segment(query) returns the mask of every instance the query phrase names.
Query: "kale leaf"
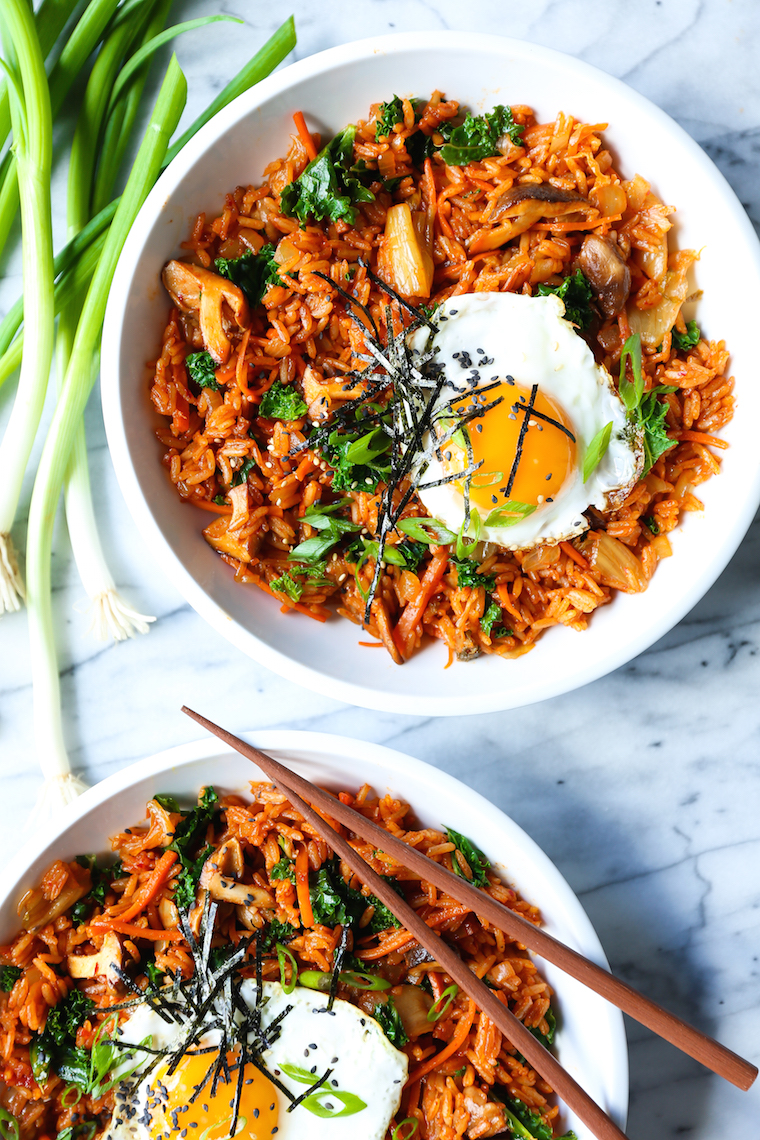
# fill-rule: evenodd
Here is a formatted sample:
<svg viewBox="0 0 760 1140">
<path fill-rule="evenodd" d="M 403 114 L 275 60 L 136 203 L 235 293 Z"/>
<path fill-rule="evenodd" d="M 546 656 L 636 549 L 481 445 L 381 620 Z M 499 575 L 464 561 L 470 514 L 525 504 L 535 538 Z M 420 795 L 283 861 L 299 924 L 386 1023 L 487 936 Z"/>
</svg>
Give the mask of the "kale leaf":
<svg viewBox="0 0 760 1140">
<path fill-rule="evenodd" d="M 65 998 L 49 1011 L 45 1025 L 44 1032 L 52 1041 L 55 1045 L 62 1046 L 69 1040 L 74 1041 L 77 1031 L 95 1007 L 94 1003 L 82 992 L 77 989 L 72 989 Z"/>
<path fill-rule="evenodd" d="M 73 988 L 65 998 L 49 1011 L 44 1028 L 36 1034 L 30 1045 L 30 1062 L 35 1080 L 41 1085 L 46 1081 L 51 1071 L 59 1075 L 62 1079 L 85 1088 L 90 1067 L 90 1052 L 76 1047 L 76 1032 L 96 1006 L 83 992 Z"/>
<path fill-rule="evenodd" d="M 204 843 L 202 850 L 193 856 L 193 852 L 204 838 L 208 827 L 216 818 L 219 796 L 211 785 L 203 789 L 198 806 L 189 811 L 175 826 L 174 838 L 168 849 L 176 852 L 179 856 L 181 864 L 181 871 L 174 881 L 174 900 L 176 905 L 186 910 L 194 907 L 197 890 L 197 884 L 205 861 L 214 849 L 212 845 Z"/>
<path fill-rule="evenodd" d="M 282 284 L 277 263 L 274 259 L 275 246 L 271 244 L 265 244 L 257 254 L 249 250 L 236 259 L 215 258 L 215 266 L 220 275 L 230 280 L 241 289 L 251 307 L 257 306 L 261 301 L 269 286 Z"/>
<path fill-rule="evenodd" d="M 631 422 L 643 428 L 645 460 L 643 474 L 647 473 L 659 457 L 677 442 L 670 439 L 666 429 L 667 404 L 657 399 L 660 394 L 667 394 L 676 391 L 676 387 L 660 385 L 645 393 L 642 366 L 640 334 L 633 334 L 625 341 L 620 358 L 620 377 L 618 390 Z M 630 361 L 633 380 L 627 379 L 626 362 Z"/>
<path fill-rule="evenodd" d="M 391 437 L 378 425 L 369 430 L 333 431 L 321 448 L 322 455 L 333 470 L 332 489 L 338 491 L 357 488 L 369 492 L 374 492 L 380 482 L 387 480 L 390 470 L 388 455 L 392 445 Z"/>
<path fill-rule="evenodd" d="M 367 933 L 377 933 L 385 928 L 398 927 L 398 921 L 392 913 L 379 899 L 372 895 L 366 896 L 359 890 L 353 888 L 344 880 L 340 870 L 340 862 L 336 855 L 324 864 L 319 871 L 310 875 L 310 897 L 315 921 L 330 926 L 356 924 L 370 905 L 374 907 L 373 917 L 364 929 Z M 392 879 L 388 881 L 394 888 L 400 890 Z"/>
<path fill-rule="evenodd" d="M 276 380 L 262 398 L 259 408 L 259 417 L 284 421 L 298 420 L 307 413 L 307 405 L 298 391 L 292 384 L 285 385 Z"/>
<path fill-rule="evenodd" d="M 402 99 L 395 94 L 389 102 L 381 104 L 378 111 L 376 120 L 375 135 L 376 140 L 390 135 L 395 125 L 404 121 Z"/>
<path fill-rule="evenodd" d="M 662 385 L 654 388 L 644 395 L 639 406 L 639 417 L 644 430 L 644 448 L 645 456 L 644 473 L 648 472 L 660 456 L 674 446 L 676 441 L 670 438 L 667 433 L 666 418 L 669 409 L 667 403 L 656 399 L 660 393 L 669 393 L 675 391 L 675 387 Z"/>
<path fill-rule="evenodd" d="M 344 534 L 360 531 L 361 527 L 347 519 L 334 517 L 336 512 L 345 508 L 348 504 L 343 500 L 323 507 L 318 502 L 305 510 L 302 520 L 321 533 L 302 542 L 289 553 L 289 560 L 313 565 L 318 562 L 339 543 Z"/>
<path fill-rule="evenodd" d="M 161 985 L 165 971 L 158 966 L 154 960 L 149 960 L 144 967 L 144 972 L 152 986 L 157 987 Z"/>
<path fill-rule="evenodd" d="M 682 334 L 673 327 L 672 334 L 672 348 L 680 351 L 685 351 L 697 345 L 701 337 L 701 333 L 696 321 L 689 321 L 686 326 L 687 332 Z"/>
<path fill-rule="evenodd" d="M 350 226 L 356 222 L 357 212 L 354 203 L 373 201 L 375 196 L 360 181 L 357 170 L 353 166 L 353 146 L 356 130 L 355 125 L 349 125 L 326 146 L 315 159 L 310 162 L 298 179 L 286 186 L 281 193 L 280 206 L 283 215 L 296 217 L 304 225 L 310 216 L 317 220 L 345 220 Z"/>
<path fill-rule="evenodd" d="M 468 113 L 462 125 L 454 126 L 450 123 L 441 124 L 439 129 L 446 141 L 440 152 L 445 164 L 462 166 L 500 153 L 497 145 L 502 136 L 508 134 L 513 144 L 518 146 L 522 144 L 521 136 L 524 130 L 523 126 L 515 123 L 511 109 L 502 105 L 497 105 L 490 114 L 474 117 Z"/>
<path fill-rule="evenodd" d="M 180 812 L 181 810 L 179 803 L 173 795 L 166 793 L 158 793 L 153 796 L 153 799 L 163 808 L 168 812 Z"/>
<path fill-rule="evenodd" d="M 486 575 L 478 573 L 480 563 L 470 559 L 460 559 L 453 558 L 449 561 L 456 567 L 458 588 L 483 586 L 487 592 L 494 589 L 496 580 L 494 575 Z"/>
<path fill-rule="evenodd" d="M 300 929 L 295 927 L 288 923 L 284 923 L 275 919 L 268 923 L 259 939 L 259 944 L 262 950 L 266 951 L 270 950 L 275 943 L 286 943 L 298 934 Z"/>
<path fill-rule="evenodd" d="M 287 595 L 293 602 L 298 602 L 303 592 L 303 585 L 294 578 L 289 571 L 285 571 L 280 577 L 271 580 L 269 584 L 272 589 L 278 592 Z"/>
<path fill-rule="evenodd" d="M 405 141 L 405 146 L 410 159 L 413 165 L 420 168 L 423 166 L 426 159 L 432 157 L 436 152 L 436 147 L 432 137 L 419 130 L 415 130 Z"/>
<path fill-rule="evenodd" d="M 7 992 L 11 990 L 22 973 L 22 968 L 15 966 L 4 966 L 0 968 L 0 990 Z"/>
<path fill-rule="evenodd" d="M 206 350 L 187 355 L 185 363 L 191 380 L 201 388 L 210 388 L 219 392 L 219 385 L 215 376 L 216 363 Z"/>
<path fill-rule="evenodd" d="M 295 884 L 296 880 L 294 863 L 287 855 L 284 855 L 272 868 L 269 874 L 270 880 L 287 880 Z"/>
<path fill-rule="evenodd" d="M 486 869 L 490 866 L 490 862 L 480 849 L 466 837 L 451 828 L 447 828 L 446 832 L 449 840 L 462 855 L 469 866 L 472 873 L 472 883 L 477 886 L 483 886 L 487 884 Z M 453 859 L 452 862 L 455 872 L 464 878 L 457 859 Z"/>
<path fill-rule="evenodd" d="M 247 457 L 240 467 L 235 472 L 232 481 L 232 486 L 236 487 L 247 481 L 248 474 L 256 465 L 256 459 L 253 457 Z M 225 495 L 221 498 L 225 501 Z"/>
<path fill-rule="evenodd" d="M 106 893 L 113 878 L 121 877 L 116 873 L 121 868 L 117 866 L 105 869 L 99 868 L 95 855 L 80 855 L 76 857 L 76 862 L 81 866 L 89 869 L 91 876 L 91 891 L 72 906 L 70 916 L 73 923 L 78 925 L 86 921 L 96 904 L 103 905 Z"/>
<path fill-rule="evenodd" d="M 590 283 L 581 270 L 577 269 L 574 274 L 565 277 L 560 286 L 553 286 L 543 283 L 537 286 L 537 296 L 557 295 L 565 304 L 565 319 L 576 325 L 582 330 L 588 328 L 594 316 L 594 312 L 591 305 L 593 295 Z"/>
<path fill-rule="evenodd" d="M 556 1017 L 550 1005 L 544 1016 L 548 1029 L 547 1033 L 543 1034 L 537 1026 L 529 1027 L 530 1031 L 540 1042 L 546 1046 L 550 1046 L 554 1044 L 556 1029 Z"/>
<path fill-rule="evenodd" d="M 480 624 L 485 633 L 493 640 L 502 637 L 510 636 L 513 631 L 503 625 L 498 625 L 494 624 L 502 617 L 503 613 L 502 607 L 498 603 L 492 602 L 482 616 Z"/>
<path fill-rule="evenodd" d="M 374 1009 L 374 1016 L 380 1025 L 391 1044 L 400 1049 L 410 1040 L 404 1028 L 401 1019 L 393 999 L 389 997 L 387 1002 L 377 1004 Z"/>
</svg>

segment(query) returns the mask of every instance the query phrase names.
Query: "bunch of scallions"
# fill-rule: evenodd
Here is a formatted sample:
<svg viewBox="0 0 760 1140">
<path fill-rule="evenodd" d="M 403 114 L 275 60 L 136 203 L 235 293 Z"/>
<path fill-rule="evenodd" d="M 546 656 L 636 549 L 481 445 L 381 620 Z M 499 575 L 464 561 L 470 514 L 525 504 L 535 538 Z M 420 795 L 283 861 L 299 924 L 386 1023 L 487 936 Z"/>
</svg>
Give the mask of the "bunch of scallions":
<svg viewBox="0 0 760 1140">
<path fill-rule="evenodd" d="M 159 174 L 189 140 L 219 110 L 270 73 L 296 45 L 293 18 L 288 19 L 181 136 L 172 143 L 186 101 L 186 81 L 174 55 L 167 68 L 148 125 L 119 198 L 113 188 L 119 182 L 152 59 L 156 51 L 182 33 L 231 17 L 215 15 L 166 27 L 172 0 L 42 0 L 35 13 L 30 0 L 0 0 L 2 63 L 0 97 L 0 241 L 2 255 L 20 207 L 23 295 L 0 323 L 0 387 L 19 374 L 7 427 L 0 443 L 0 614 L 19 609 L 26 595 L 32 667 L 36 748 L 45 779 L 36 814 L 38 820 L 74 798 L 84 787 L 72 774 L 64 740 L 51 597 L 51 558 L 54 520 L 63 491 L 67 524 L 78 570 L 93 606 L 95 630 L 119 640 L 148 630 L 148 621 L 119 598 L 97 535 L 90 488 L 83 423 L 85 406 L 96 376 L 104 310 L 116 264 L 132 223 Z M 80 105 L 68 155 L 67 244 L 54 256 L 51 220 L 52 133 L 57 115 L 75 99 Z M 11 536 L 26 471 L 40 424 L 54 357 L 57 393 L 33 486 L 26 536 L 26 589 Z"/>
</svg>

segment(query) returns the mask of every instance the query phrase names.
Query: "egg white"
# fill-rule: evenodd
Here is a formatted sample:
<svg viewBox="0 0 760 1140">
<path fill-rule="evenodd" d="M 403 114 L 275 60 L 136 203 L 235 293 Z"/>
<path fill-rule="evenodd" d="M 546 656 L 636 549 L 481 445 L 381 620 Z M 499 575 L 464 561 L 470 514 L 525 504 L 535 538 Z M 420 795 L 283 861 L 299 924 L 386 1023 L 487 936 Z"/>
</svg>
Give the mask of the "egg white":
<svg viewBox="0 0 760 1140">
<path fill-rule="evenodd" d="M 595 362 L 589 346 L 564 317 L 565 305 L 557 296 L 535 297 L 511 293 L 480 292 L 455 296 L 444 302 L 434 315 L 437 333 L 426 336 L 423 330 L 412 335 L 414 349 L 436 351 L 436 362 L 443 368 L 447 382 L 437 404 L 442 409 L 456 391 L 471 391 L 466 382 L 472 370 L 461 363 L 461 354 L 466 351 L 480 374 L 476 389 L 511 375 L 518 385 L 528 389 L 535 385 L 563 408 L 575 434 L 577 467 L 551 502 L 543 502 L 531 515 L 508 527 L 482 525 L 480 539 L 504 548 L 523 551 L 542 543 L 554 544 L 586 530 L 589 525 L 583 514 L 590 506 L 605 511 L 622 502 L 640 475 L 643 465 L 641 438 L 627 420 L 626 411 L 605 368 Z M 420 490 L 419 497 L 429 513 L 455 533 L 461 529 L 465 514 L 463 494 L 454 483 Z M 590 442 L 611 421 L 613 425 L 608 451 L 584 485 L 582 477 L 584 458 Z M 421 481 L 428 484 L 447 474 L 435 455 Z M 488 514 L 476 507 L 484 525 Z M 508 472 L 513 458 L 505 456 L 505 467 Z M 479 368 L 479 361 L 490 358 L 488 364 Z"/>
<path fill-rule="evenodd" d="M 279 1107 L 278 1140 L 358 1140 L 382 1140 L 398 1107 L 408 1072 L 408 1057 L 391 1045 L 377 1021 L 352 1004 L 338 999 L 328 1012 L 328 996 L 299 986 L 289 995 L 278 982 L 263 982 L 262 1029 L 266 1029 L 288 1006 L 292 1007 L 280 1023 L 280 1035 L 262 1058 L 268 1070 L 297 1097 L 309 1086 L 284 1073 L 281 1066 L 287 1064 L 314 1074 L 314 1081 L 329 1068 L 333 1070 L 326 1087 L 358 1096 L 367 1106 L 353 1115 L 334 1118 L 316 1116 L 301 1104 L 288 1113 L 289 1100 L 272 1084 L 272 1095 Z M 156 1072 L 142 1078 L 141 1073 L 147 1066 L 149 1058 L 118 1089 L 117 1106 L 105 1140 L 150 1140 L 152 1134 L 143 1121 L 150 1115 L 151 1091 Z M 153 1049 L 171 1049 L 181 1041 L 181 1027 L 166 1022 L 145 1002 L 122 1024 L 120 1037 L 126 1042 L 140 1042 L 150 1035 Z M 251 1009 L 255 1007 L 255 983 L 246 980 L 240 987 L 240 996 Z M 202 1046 L 219 1044 L 219 1030 L 211 1030 L 201 1040 Z M 341 1102 L 326 1095 L 320 1099 L 323 1107 L 343 1108 Z M 135 1064 L 134 1059 L 123 1066 L 126 1070 Z"/>
</svg>

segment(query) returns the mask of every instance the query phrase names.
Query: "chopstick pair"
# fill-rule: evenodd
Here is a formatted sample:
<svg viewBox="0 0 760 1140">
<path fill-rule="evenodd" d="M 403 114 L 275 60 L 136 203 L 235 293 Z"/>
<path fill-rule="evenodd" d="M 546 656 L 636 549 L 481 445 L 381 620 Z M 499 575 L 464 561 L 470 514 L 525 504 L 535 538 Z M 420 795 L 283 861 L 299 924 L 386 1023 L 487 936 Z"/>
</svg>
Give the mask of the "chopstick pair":
<svg viewBox="0 0 760 1140">
<path fill-rule="evenodd" d="M 474 975 L 453 950 L 388 885 L 310 804 L 396 859 L 526 947 L 557 966 L 709 1068 L 745 1091 L 757 1078 L 758 1068 L 648 999 L 450 871 L 408 845 L 285 766 L 189 708 L 182 711 L 261 768 L 316 831 L 436 960 L 554 1089 L 599 1140 L 626 1140 L 625 1135 L 483 982 Z"/>
</svg>

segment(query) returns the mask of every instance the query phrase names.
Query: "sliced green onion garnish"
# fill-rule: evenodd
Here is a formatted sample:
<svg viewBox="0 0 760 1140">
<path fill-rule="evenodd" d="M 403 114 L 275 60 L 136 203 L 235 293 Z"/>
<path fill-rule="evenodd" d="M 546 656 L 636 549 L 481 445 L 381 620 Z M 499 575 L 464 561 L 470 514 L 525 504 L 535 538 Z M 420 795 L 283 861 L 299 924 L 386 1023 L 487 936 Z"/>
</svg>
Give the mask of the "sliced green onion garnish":
<svg viewBox="0 0 760 1140">
<path fill-rule="evenodd" d="M 279 964 L 280 972 L 280 979 L 284 994 L 288 995 L 294 991 L 298 977 L 298 969 L 296 961 L 293 954 L 287 947 L 280 943 L 276 943 L 275 947 Z M 290 963 L 291 971 L 290 982 L 286 982 L 286 975 L 285 966 L 286 960 Z"/>
<path fill-rule="evenodd" d="M 19 1125 L 17 1119 L 5 1109 L 0 1106 L 0 1137 L 4 1140 L 19 1140 Z"/>
<path fill-rule="evenodd" d="M 408 1117 L 401 1121 L 394 1129 L 392 1136 L 392 1140 L 410 1140 L 417 1132 L 419 1128 L 419 1121 L 415 1118 Z M 402 1129 L 408 1127 L 408 1131 L 402 1133 Z"/>
<path fill-rule="evenodd" d="M 392 983 L 385 979 L 377 975 L 358 971 L 342 971 L 339 976 L 339 979 L 342 984 L 356 988 L 371 991 L 383 991 L 391 988 Z"/>
<path fill-rule="evenodd" d="M 430 1022 L 436 1022 L 446 1013 L 459 991 L 458 985 L 452 984 L 443 991 L 431 1007 L 427 1014 L 427 1020 Z"/>
<path fill-rule="evenodd" d="M 305 970 L 300 973 L 298 979 L 299 985 L 315 990 L 329 993 L 331 974 L 314 970 Z"/>
</svg>

